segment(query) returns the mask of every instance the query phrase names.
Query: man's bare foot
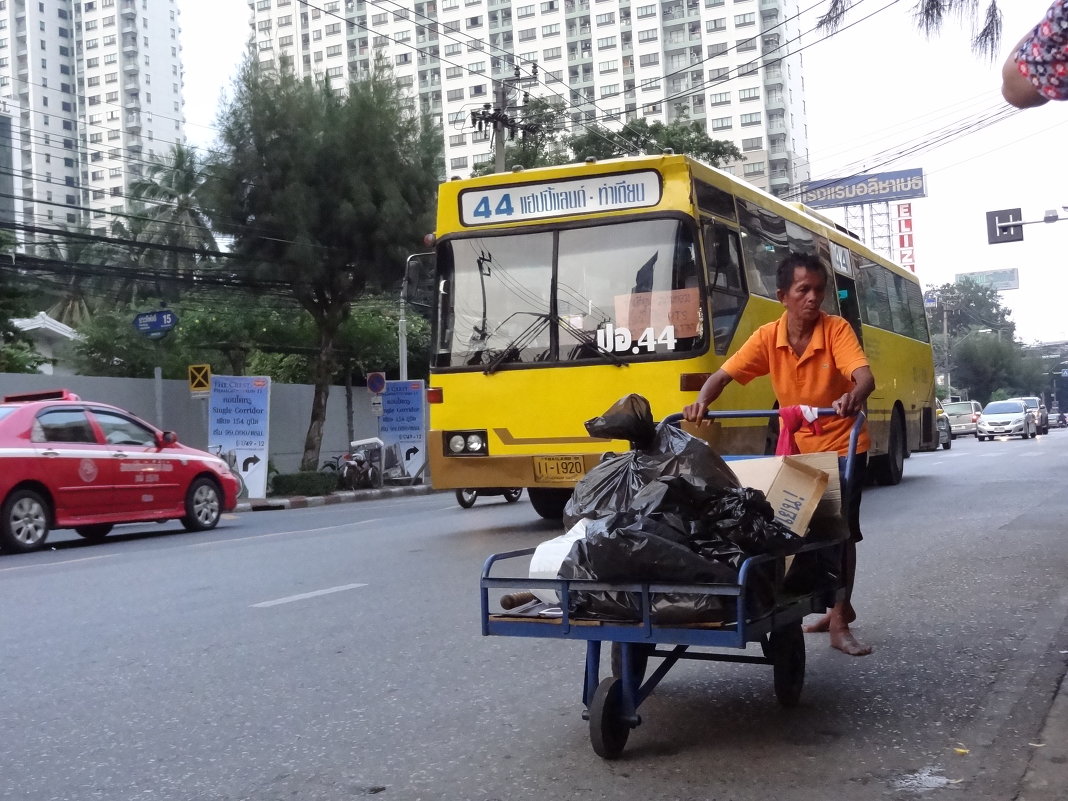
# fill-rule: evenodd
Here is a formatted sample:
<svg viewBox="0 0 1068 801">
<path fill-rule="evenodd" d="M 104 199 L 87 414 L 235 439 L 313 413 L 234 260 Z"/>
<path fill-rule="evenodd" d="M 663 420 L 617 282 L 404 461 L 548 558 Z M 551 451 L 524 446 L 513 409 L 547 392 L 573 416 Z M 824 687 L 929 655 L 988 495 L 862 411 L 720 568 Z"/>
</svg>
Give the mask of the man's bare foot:
<svg viewBox="0 0 1068 801">
<path fill-rule="evenodd" d="M 858 642 L 847 626 L 836 628 L 830 634 L 831 646 L 849 655 L 856 656 L 863 656 L 871 654 L 873 650 L 872 647 Z"/>
<path fill-rule="evenodd" d="M 830 624 L 832 613 L 828 612 L 813 623 L 803 625 L 803 631 L 806 633 L 821 633 L 830 631 Z M 847 625 L 854 622 L 857 617 L 856 613 L 851 604 L 847 602 L 843 611 L 844 620 Z"/>
</svg>

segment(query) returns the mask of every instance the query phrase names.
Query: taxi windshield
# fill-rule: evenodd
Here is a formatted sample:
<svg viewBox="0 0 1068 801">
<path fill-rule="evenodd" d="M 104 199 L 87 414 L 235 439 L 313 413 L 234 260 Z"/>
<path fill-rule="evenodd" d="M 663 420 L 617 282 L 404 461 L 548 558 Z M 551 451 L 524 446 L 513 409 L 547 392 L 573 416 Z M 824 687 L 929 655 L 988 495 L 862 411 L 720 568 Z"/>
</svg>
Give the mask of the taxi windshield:
<svg viewBox="0 0 1068 801">
<path fill-rule="evenodd" d="M 694 241 L 688 226 L 677 219 L 647 219 L 609 225 L 450 239 L 443 243 L 438 254 L 438 291 L 434 356 L 434 367 L 476 367 L 490 372 L 513 365 L 550 362 L 612 363 L 693 352 L 705 346 L 705 331 Z"/>
</svg>

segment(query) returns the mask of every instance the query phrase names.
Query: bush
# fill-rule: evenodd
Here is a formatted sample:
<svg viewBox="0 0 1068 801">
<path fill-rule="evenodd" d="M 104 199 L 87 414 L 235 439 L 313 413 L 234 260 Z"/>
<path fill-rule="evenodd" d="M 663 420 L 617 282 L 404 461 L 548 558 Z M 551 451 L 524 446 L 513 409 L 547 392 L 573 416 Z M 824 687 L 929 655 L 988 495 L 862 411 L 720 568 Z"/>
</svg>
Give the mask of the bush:
<svg viewBox="0 0 1068 801">
<path fill-rule="evenodd" d="M 274 495 L 318 496 L 328 494 L 336 490 L 338 486 L 338 478 L 336 474 L 332 473 L 313 471 L 301 471 L 301 472 L 285 474 L 279 473 L 273 477 L 272 487 Z"/>
</svg>

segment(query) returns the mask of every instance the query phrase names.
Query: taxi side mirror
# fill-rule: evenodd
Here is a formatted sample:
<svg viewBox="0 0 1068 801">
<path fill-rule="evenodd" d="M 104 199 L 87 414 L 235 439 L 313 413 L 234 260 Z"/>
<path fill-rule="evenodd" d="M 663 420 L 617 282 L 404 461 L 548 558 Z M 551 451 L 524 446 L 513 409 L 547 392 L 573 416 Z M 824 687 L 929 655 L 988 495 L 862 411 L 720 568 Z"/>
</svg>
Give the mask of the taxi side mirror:
<svg viewBox="0 0 1068 801">
<path fill-rule="evenodd" d="M 172 431 L 166 431 L 157 434 L 157 443 L 160 447 L 177 443 L 178 439 L 177 434 Z"/>
</svg>

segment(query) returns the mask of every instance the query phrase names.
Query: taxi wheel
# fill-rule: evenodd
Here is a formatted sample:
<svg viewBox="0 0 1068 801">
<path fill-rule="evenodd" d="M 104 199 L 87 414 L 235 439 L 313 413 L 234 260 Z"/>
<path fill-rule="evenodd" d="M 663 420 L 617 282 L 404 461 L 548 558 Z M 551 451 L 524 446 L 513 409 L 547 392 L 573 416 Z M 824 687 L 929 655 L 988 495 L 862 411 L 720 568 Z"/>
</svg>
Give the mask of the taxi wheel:
<svg viewBox="0 0 1068 801">
<path fill-rule="evenodd" d="M 75 529 L 77 534 L 86 539 L 92 541 L 101 541 L 109 534 L 113 527 L 113 524 L 97 524 L 85 526 L 77 527 Z"/>
<path fill-rule="evenodd" d="M 217 525 L 221 516 L 222 501 L 219 488 L 210 478 L 200 477 L 191 484 L 187 493 L 185 502 L 186 516 L 181 519 L 182 525 L 189 531 L 200 531 L 212 529 Z"/>
<path fill-rule="evenodd" d="M 11 552 L 28 552 L 41 547 L 45 542 L 49 533 L 50 510 L 47 503 L 39 493 L 25 488 L 11 493 L 5 501 L 0 512 L 0 550 Z"/>
</svg>

